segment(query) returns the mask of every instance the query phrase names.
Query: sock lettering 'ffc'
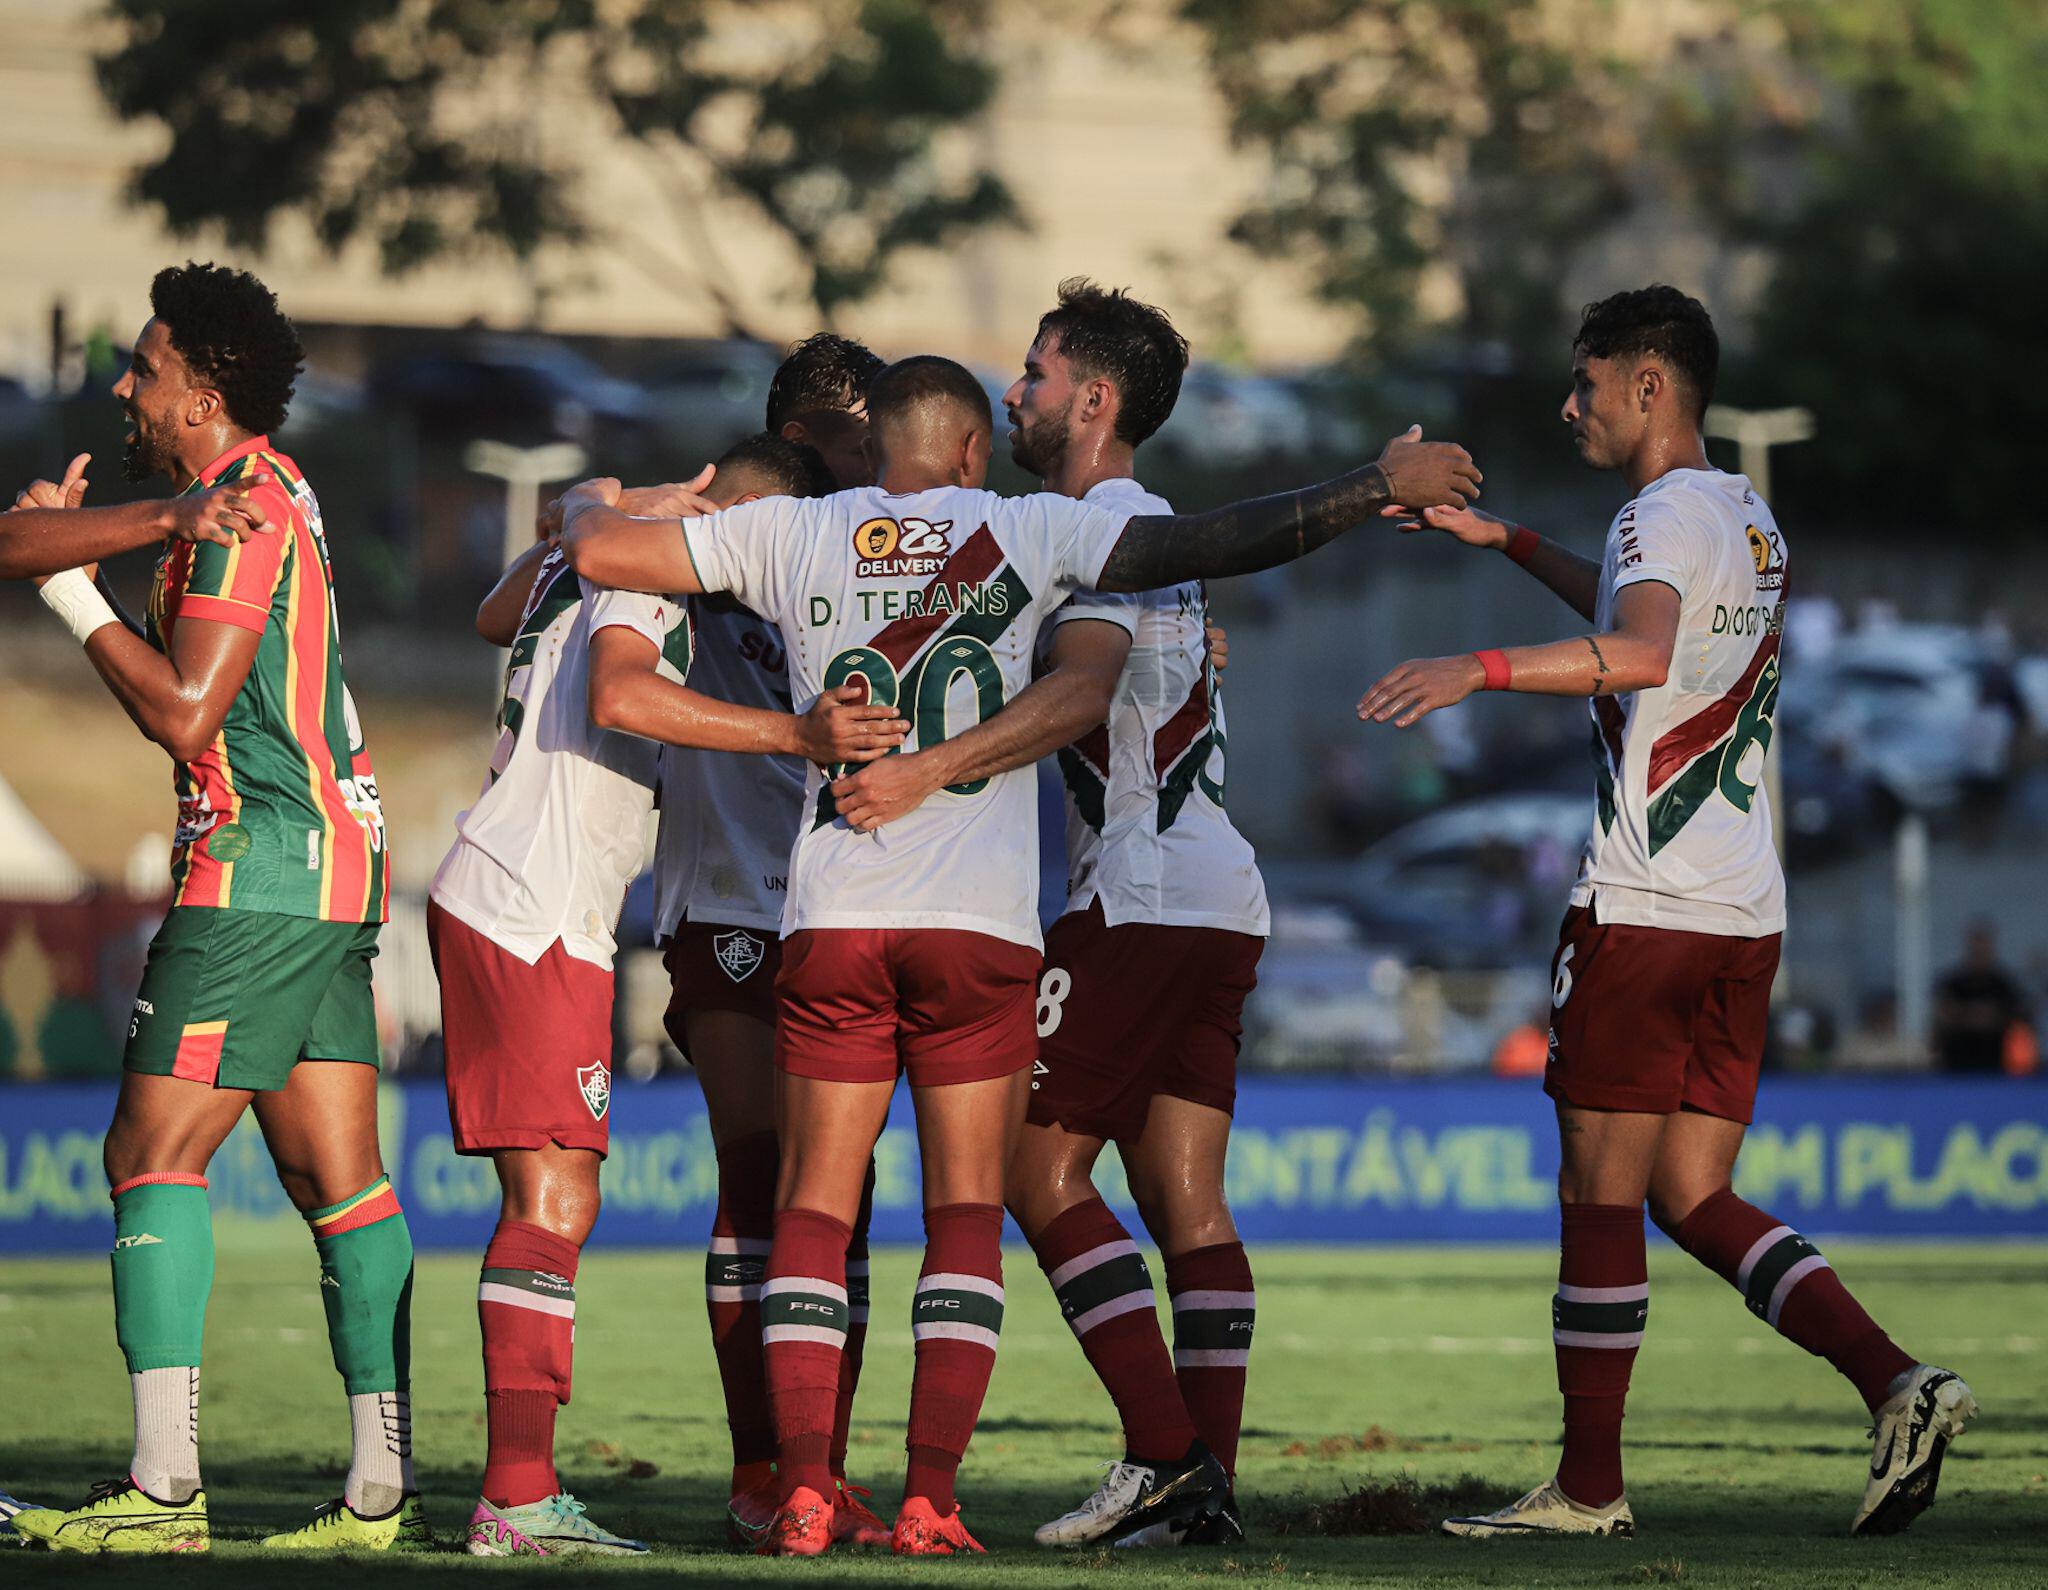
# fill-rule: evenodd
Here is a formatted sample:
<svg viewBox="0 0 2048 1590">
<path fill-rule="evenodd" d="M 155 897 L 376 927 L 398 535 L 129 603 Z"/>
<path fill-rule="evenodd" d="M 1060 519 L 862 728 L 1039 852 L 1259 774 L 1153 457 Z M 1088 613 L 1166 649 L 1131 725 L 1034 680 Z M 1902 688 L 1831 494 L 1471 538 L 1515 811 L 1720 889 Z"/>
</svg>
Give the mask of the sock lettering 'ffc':
<svg viewBox="0 0 2048 1590">
<path fill-rule="evenodd" d="M 1643 1341 L 1648 1311 L 1648 1282 L 1638 1285 L 1595 1287 L 1559 1284 L 1553 1303 L 1553 1339 L 1556 1346 L 1601 1349 L 1637 1349 Z"/>
<path fill-rule="evenodd" d="M 1067 1322 L 1077 1337 L 1112 1319 L 1140 1309 L 1150 1310 L 1155 1307 L 1153 1284 L 1138 1245 L 1126 1238 L 1103 1243 L 1050 1270 L 1048 1276 Z"/>
<path fill-rule="evenodd" d="M 1171 1299 L 1174 1322 L 1174 1360 L 1176 1367 L 1246 1367 L 1255 1323 L 1255 1291 L 1191 1290 L 1175 1293 Z"/>
<path fill-rule="evenodd" d="M 921 1276 L 916 1288 L 912 1318 L 914 1341 L 957 1340 L 985 1346 L 992 1352 L 998 1347 L 1004 1310 L 1004 1290 L 1001 1283 L 979 1275 L 939 1272 Z"/>
<path fill-rule="evenodd" d="M 759 1293 L 763 1342 L 767 1345 L 789 1342 L 810 1342 L 836 1348 L 842 1347 L 850 1324 L 847 1287 L 814 1277 L 780 1276 L 764 1280 Z"/>
</svg>

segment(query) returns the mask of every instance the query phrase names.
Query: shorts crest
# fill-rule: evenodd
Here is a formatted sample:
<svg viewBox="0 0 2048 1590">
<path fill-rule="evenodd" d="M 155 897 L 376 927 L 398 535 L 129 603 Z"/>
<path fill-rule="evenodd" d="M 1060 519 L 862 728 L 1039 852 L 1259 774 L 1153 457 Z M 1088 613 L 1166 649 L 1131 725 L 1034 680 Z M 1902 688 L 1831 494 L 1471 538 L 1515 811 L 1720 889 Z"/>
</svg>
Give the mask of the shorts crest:
<svg viewBox="0 0 2048 1590">
<path fill-rule="evenodd" d="M 762 940 L 744 929 L 736 929 L 728 933 L 714 936 L 711 941 L 716 962 L 734 983 L 742 982 L 760 966 L 765 956 L 765 946 Z"/>
</svg>

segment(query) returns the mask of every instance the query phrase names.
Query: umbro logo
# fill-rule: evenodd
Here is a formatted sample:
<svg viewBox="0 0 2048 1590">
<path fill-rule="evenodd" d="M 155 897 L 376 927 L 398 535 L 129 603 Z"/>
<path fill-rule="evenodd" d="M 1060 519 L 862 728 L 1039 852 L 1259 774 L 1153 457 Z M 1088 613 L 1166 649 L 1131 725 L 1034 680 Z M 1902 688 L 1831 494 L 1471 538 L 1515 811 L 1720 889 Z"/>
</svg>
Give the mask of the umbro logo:
<svg viewBox="0 0 2048 1590">
<path fill-rule="evenodd" d="M 116 1250 L 138 1247 L 148 1245 L 162 1245 L 164 1239 L 147 1232 L 118 1237 L 114 1245 Z"/>
</svg>

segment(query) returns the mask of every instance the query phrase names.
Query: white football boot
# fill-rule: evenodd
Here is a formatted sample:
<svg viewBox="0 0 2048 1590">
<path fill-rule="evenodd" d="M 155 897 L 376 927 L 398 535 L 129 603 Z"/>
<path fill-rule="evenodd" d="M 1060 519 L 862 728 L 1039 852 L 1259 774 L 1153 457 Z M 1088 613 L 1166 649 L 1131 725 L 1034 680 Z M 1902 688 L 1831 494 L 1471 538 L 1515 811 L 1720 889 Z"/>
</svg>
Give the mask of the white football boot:
<svg viewBox="0 0 2048 1590">
<path fill-rule="evenodd" d="M 1883 1535 L 1903 1532 L 1921 1512 L 1933 1505 L 1945 1449 L 1979 1412 L 1977 1402 L 1969 1387 L 1955 1373 L 1924 1363 L 1901 1375 L 1891 1396 L 1875 1412 L 1869 1479 L 1863 1500 L 1850 1525 L 1851 1535 Z"/>
<path fill-rule="evenodd" d="M 1625 1496 L 1601 1508 L 1586 1508 L 1569 1500 L 1552 1478 L 1517 1501 L 1491 1514 L 1445 1519 L 1440 1526 L 1444 1534 L 1469 1538 L 1481 1538 L 1519 1535 L 1573 1535 L 1633 1537 L 1635 1521 Z"/>
</svg>

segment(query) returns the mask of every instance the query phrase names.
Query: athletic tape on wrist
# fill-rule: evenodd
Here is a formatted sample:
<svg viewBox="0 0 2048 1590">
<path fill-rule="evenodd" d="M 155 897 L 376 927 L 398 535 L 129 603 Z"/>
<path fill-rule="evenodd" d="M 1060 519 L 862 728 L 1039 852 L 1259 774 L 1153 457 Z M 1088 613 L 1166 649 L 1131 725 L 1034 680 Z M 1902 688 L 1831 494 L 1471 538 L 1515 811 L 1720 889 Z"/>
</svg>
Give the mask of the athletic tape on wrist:
<svg viewBox="0 0 2048 1590">
<path fill-rule="evenodd" d="M 1482 665 L 1484 680 L 1481 689 L 1491 691 L 1508 689 L 1511 682 L 1511 670 L 1502 650 L 1496 649 L 1479 650 L 1473 654 Z"/>
<path fill-rule="evenodd" d="M 1534 531 L 1522 526 L 1516 526 L 1504 550 L 1507 556 L 1519 565 L 1526 564 L 1542 541 Z"/>
<path fill-rule="evenodd" d="M 44 582 L 39 593 L 43 602 L 66 625 L 81 644 L 99 629 L 119 621 L 113 609 L 82 569 L 71 569 L 52 576 Z"/>
</svg>

